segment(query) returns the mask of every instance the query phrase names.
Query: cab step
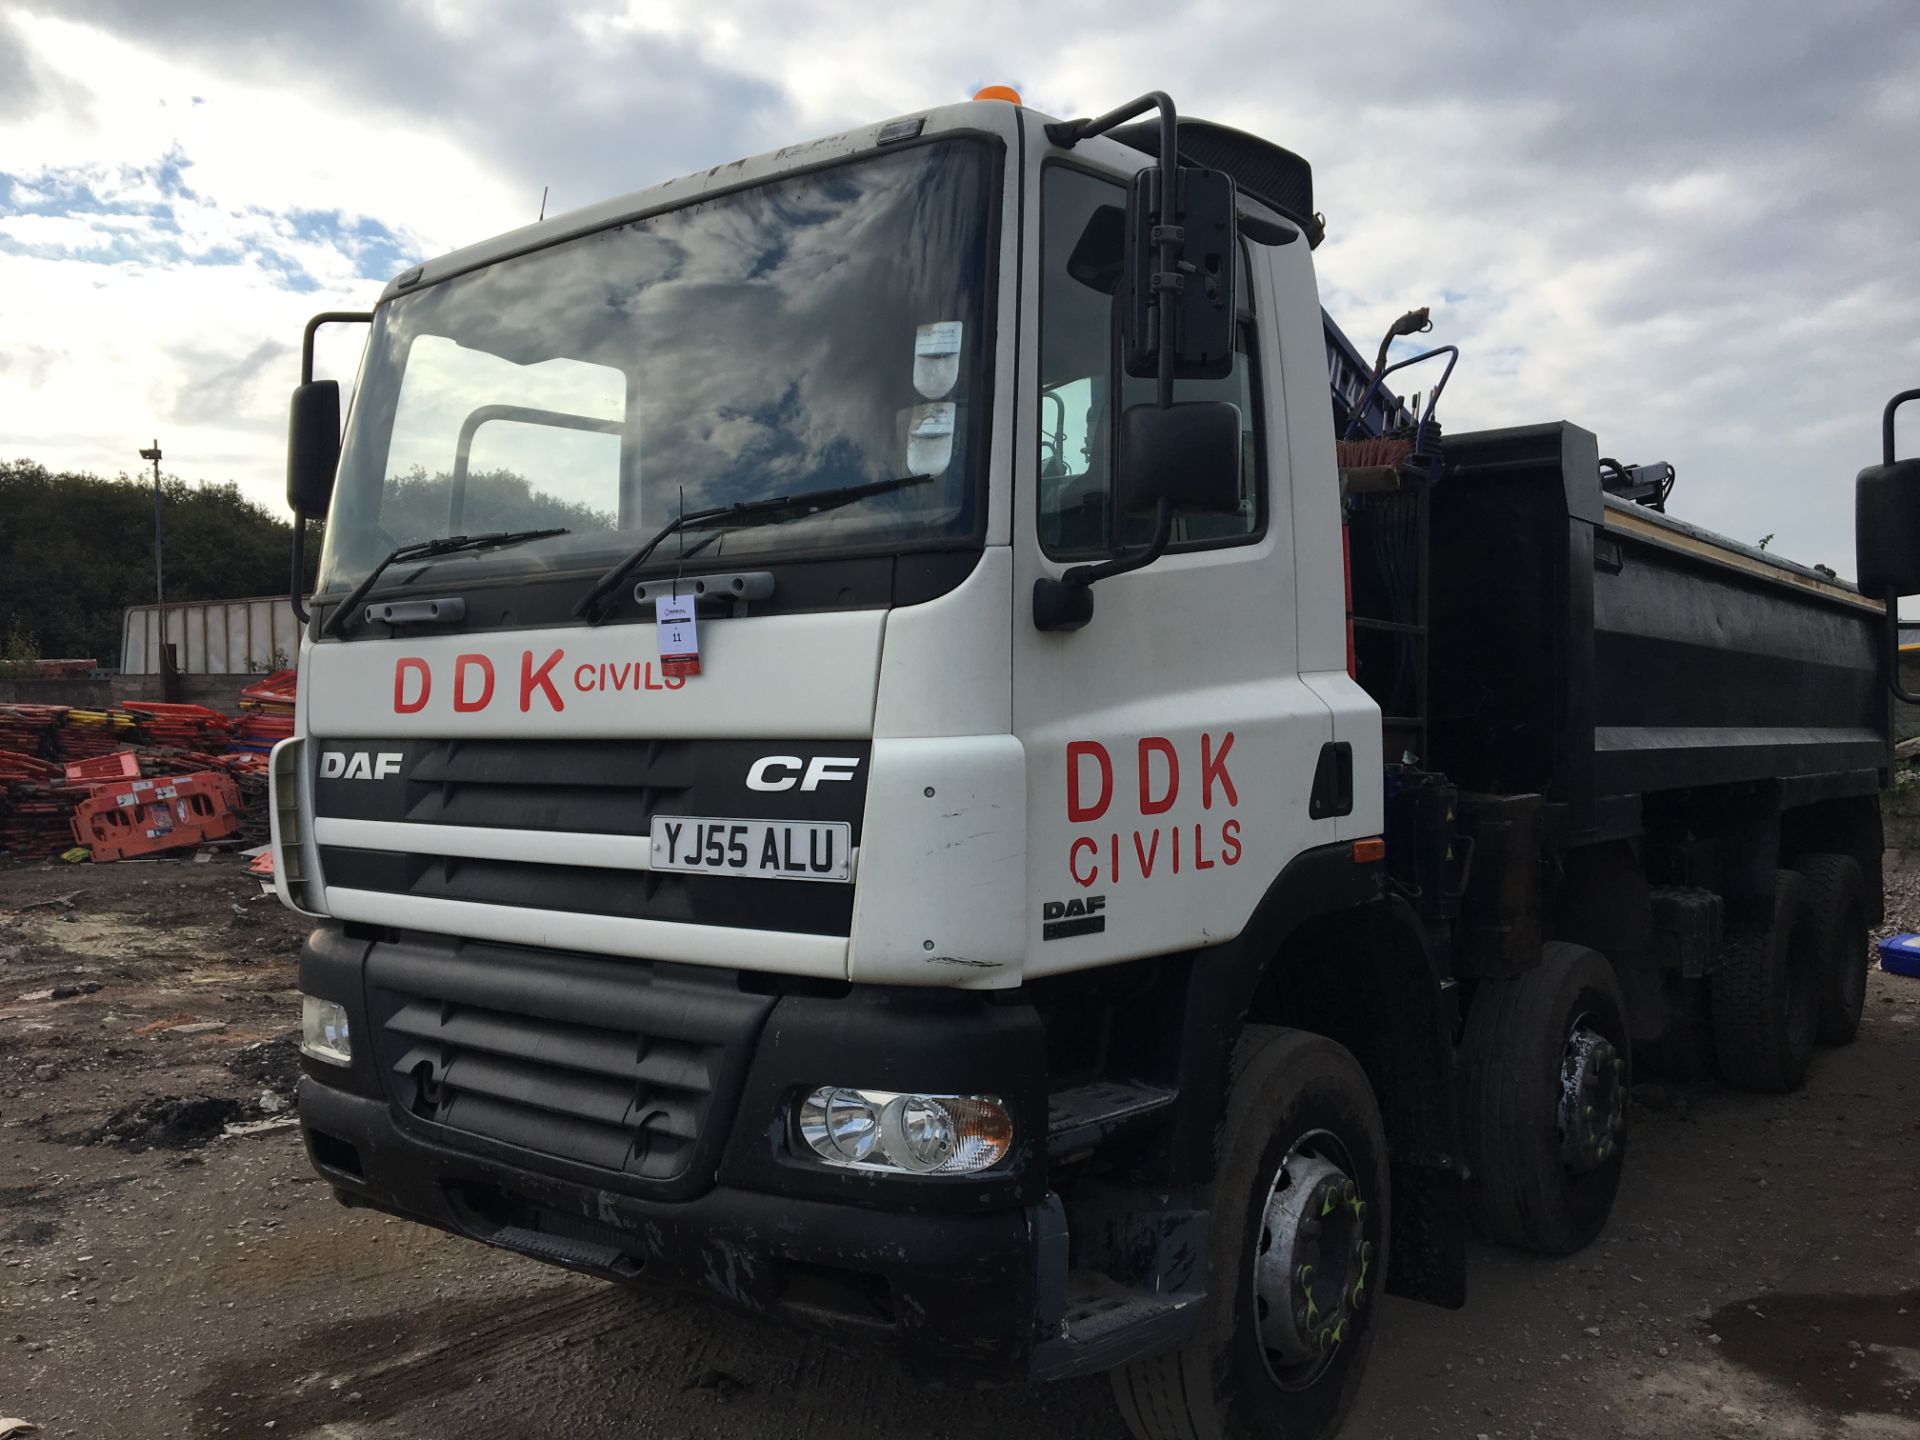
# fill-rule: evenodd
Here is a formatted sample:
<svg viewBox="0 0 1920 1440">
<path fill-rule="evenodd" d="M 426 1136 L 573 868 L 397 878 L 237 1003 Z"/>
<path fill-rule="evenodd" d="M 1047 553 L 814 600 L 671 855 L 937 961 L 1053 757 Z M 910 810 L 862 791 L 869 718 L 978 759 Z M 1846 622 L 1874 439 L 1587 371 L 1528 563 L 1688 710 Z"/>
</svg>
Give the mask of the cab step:
<svg viewBox="0 0 1920 1440">
<path fill-rule="evenodd" d="M 1167 1295 L 1155 1295 L 1128 1288 L 1099 1273 L 1078 1271 L 1068 1274 L 1060 1333 L 1036 1345 L 1029 1366 L 1030 1378 L 1038 1380 L 1097 1373 L 1123 1363 L 1177 1347 L 1199 1333 L 1205 1319 L 1205 1290 L 1196 1288 Z"/>
<path fill-rule="evenodd" d="M 1175 1101 L 1177 1090 L 1140 1083 L 1121 1081 L 1100 1081 L 1059 1091 L 1049 1096 L 1048 1157 L 1057 1160 L 1092 1149 L 1121 1133 L 1142 1127 Z"/>
</svg>

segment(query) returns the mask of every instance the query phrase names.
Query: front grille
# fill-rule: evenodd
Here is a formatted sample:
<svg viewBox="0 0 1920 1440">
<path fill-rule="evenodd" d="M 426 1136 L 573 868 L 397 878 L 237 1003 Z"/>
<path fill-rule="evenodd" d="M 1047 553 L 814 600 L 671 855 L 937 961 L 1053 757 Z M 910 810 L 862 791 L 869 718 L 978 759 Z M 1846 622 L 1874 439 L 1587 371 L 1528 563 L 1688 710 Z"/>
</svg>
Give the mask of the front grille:
<svg viewBox="0 0 1920 1440">
<path fill-rule="evenodd" d="M 353 748 L 399 754 L 398 774 L 386 781 L 317 778 L 318 813 L 441 824 L 623 835 L 646 835 L 652 814 L 661 808 L 672 814 L 687 807 L 687 795 L 711 767 L 700 742 L 683 740 L 434 740 L 380 744 L 356 741 Z M 348 748 L 325 741 L 321 748 Z"/>
<path fill-rule="evenodd" d="M 853 886 L 656 871 L 634 871 L 511 860 L 469 859 L 321 846 L 322 867 L 330 886 L 410 896 L 613 917 L 728 926 L 845 937 L 851 929 Z"/>
<path fill-rule="evenodd" d="M 559 861 L 543 841 L 548 834 L 645 840 L 655 814 L 848 823 L 854 846 L 860 845 L 869 742 L 719 739 L 511 740 L 310 741 L 320 871 L 328 888 L 624 918 L 843 937 L 850 933 L 854 886 L 651 870 L 577 854 Z M 854 758 L 849 780 L 772 792 L 748 788 L 747 777 L 762 756 L 793 757 L 803 767 L 815 753 Z M 489 832 L 488 848 L 463 858 L 439 853 L 429 831 L 416 840 L 414 826 Z M 384 822 L 385 835 L 329 842 L 324 826 L 334 820 Z"/>
<path fill-rule="evenodd" d="M 732 972 L 637 962 L 613 962 L 487 945 L 400 944 L 374 945 L 366 966 L 383 1081 L 391 1101 L 415 1125 L 453 1144 L 541 1157 L 594 1172 L 594 1181 L 671 1199 L 706 1189 L 724 1144 L 751 1051 L 773 1000 L 740 992 Z"/>
</svg>

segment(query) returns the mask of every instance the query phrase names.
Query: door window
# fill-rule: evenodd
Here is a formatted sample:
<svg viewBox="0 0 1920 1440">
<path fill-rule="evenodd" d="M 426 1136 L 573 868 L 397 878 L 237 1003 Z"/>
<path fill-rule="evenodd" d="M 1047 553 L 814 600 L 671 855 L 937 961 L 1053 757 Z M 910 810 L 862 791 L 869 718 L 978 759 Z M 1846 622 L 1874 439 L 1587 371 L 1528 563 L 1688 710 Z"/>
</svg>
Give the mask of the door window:
<svg viewBox="0 0 1920 1440">
<path fill-rule="evenodd" d="M 1116 516 L 1112 503 L 1114 472 L 1113 442 L 1118 405 L 1153 403 L 1154 381 L 1124 375 L 1119 365 L 1115 287 L 1121 275 L 1126 193 L 1121 184 L 1057 163 L 1043 172 L 1038 493 L 1038 527 L 1044 553 L 1064 559 L 1144 545 L 1152 533 L 1150 516 Z M 1255 353 L 1249 279 L 1243 250 L 1237 257 L 1241 313 L 1233 372 L 1223 380 L 1177 382 L 1175 400 L 1226 400 L 1238 406 L 1242 419 L 1242 502 L 1234 514 L 1175 516 L 1173 547 L 1232 543 L 1253 538 L 1263 531 Z"/>
</svg>

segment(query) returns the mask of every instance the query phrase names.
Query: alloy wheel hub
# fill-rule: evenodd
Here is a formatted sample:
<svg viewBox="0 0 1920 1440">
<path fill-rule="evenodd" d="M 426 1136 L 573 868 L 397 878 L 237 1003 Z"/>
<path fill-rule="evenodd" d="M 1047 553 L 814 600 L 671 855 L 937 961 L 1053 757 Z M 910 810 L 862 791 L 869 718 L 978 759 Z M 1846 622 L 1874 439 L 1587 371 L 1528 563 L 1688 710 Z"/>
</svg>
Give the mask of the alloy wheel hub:
<svg viewBox="0 0 1920 1440">
<path fill-rule="evenodd" d="M 1624 1059 L 1609 1039 L 1583 1024 L 1576 1024 L 1569 1036 L 1563 1056 L 1558 1122 L 1562 1161 L 1575 1173 L 1587 1173 L 1614 1159 L 1625 1132 L 1627 1091 Z"/>
<path fill-rule="evenodd" d="M 1272 1367 L 1296 1368 L 1320 1363 L 1353 1331 L 1356 1312 L 1365 1304 L 1373 1247 L 1365 1238 L 1366 1203 L 1353 1180 L 1331 1159 L 1295 1151 L 1283 1163 L 1262 1214 L 1262 1229 L 1255 1258 L 1254 1293 L 1260 1336 Z"/>
</svg>

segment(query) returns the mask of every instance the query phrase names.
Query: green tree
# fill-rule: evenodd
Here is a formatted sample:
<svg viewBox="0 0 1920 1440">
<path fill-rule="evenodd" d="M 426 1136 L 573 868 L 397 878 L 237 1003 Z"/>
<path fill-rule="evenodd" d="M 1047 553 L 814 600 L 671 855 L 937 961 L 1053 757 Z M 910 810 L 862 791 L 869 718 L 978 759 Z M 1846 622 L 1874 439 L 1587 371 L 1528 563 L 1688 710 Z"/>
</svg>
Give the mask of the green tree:
<svg viewBox="0 0 1920 1440">
<path fill-rule="evenodd" d="M 152 559 L 153 490 L 149 480 L 48 470 L 44 465 L 25 459 L 0 463 L 0 635 L 22 634 L 47 658 L 92 658 L 109 668 L 119 665 L 124 609 L 154 599 Z M 223 599 L 284 593 L 289 581 L 290 523 L 244 497 L 233 483 L 196 486 L 163 475 L 161 489 L 166 595 L 168 602 Z M 307 546 L 306 585 L 311 586 L 320 545 L 317 527 Z"/>
<path fill-rule="evenodd" d="M 30 677 L 36 674 L 40 657 L 36 641 L 16 622 L 8 629 L 4 641 L 0 643 L 0 678 Z"/>
<path fill-rule="evenodd" d="M 580 533 L 614 528 L 615 515 L 538 490 L 524 474 L 502 469 L 471 472 L 467 477 L 459 530 L 475 534 L 504 529 L 564 528 Z M 450 532 L 452 475 L 444 470 L 430 475 L 418 464 L 404 474 L 390 477 L 381 498 L 381 525 L 400 539 L 427 539 Z"/>
</svg>

